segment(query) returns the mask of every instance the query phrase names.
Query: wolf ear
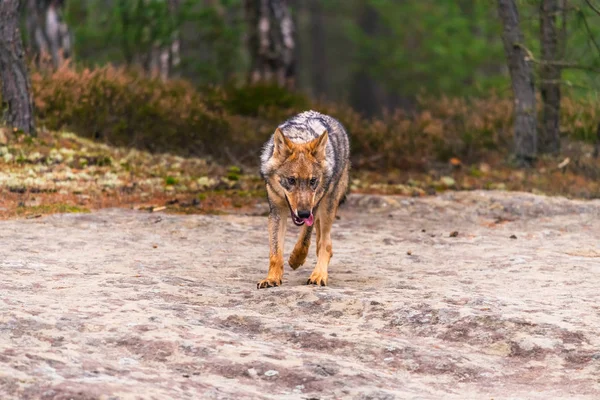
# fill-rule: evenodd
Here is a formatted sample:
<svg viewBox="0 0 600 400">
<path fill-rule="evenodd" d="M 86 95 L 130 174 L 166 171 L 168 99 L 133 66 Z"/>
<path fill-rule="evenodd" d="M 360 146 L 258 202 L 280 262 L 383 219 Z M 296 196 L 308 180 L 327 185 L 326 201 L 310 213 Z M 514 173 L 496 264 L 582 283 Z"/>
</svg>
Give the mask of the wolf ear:
<svg viewBox="0 0 600 400">
<path fill-rule="evenodd" d="M 326 129 L 319 137 L 313 140 L 309 144 L 309 148 L 312 155 L 318 160 L 325 160 L 326 156 L 326 147 L 328 140 L 328 132 Z"/>
<path fill-rule="evenodd" d="M 292 150 L 292 142 L 288 138 L 284 136 L 283 132 L 278 128 L 277 128 L 274 134 L 273 140 L 274 146 L 274 156 L 284 158 L 288 157 Z"/>
</svg>

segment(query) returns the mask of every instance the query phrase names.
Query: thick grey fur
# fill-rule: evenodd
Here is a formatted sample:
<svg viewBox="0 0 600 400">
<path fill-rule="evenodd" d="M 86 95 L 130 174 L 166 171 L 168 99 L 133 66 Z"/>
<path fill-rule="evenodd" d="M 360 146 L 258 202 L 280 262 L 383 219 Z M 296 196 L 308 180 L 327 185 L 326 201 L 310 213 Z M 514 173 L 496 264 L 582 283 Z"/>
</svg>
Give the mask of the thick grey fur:
<svg viewBox="0 0 600 400">
<path fill-rule="evenodd" d="M 326 158 L 327 166 L 325 178 L 328 185 L 339 180 L 342 174 L 344 169 L 349 163 L 349 139 L 346 130 L 340 122 L 330 116 L 311 110 L 298 114 L 279 125 L 279 128 L 285 136 L 293 142 L 298 143 L 306 143 L 311 141 L 327 131 L 329 136 L 326 148 Z M 269 162 L 274 152 L 273 135 L 270 138 L 264 146 L 261 156 L 261 176 L 266 180 L 274 171 L 269 169 Z"/>
</svg>

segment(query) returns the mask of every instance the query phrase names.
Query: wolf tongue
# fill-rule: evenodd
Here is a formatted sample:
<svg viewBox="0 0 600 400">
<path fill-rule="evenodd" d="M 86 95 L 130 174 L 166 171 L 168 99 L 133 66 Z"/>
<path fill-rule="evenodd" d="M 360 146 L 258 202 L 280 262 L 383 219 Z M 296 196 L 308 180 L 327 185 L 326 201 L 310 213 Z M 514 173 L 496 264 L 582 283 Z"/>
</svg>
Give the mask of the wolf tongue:
<svg viewBox="0 0 600 400">
<path fill-rule="evenodd" d="M 312 226 L 314 221 L 314 218 L 312 212 L 309 217 L 304 219 L 304 223 L 305 222 L 307 226 Z"/>
</svg>

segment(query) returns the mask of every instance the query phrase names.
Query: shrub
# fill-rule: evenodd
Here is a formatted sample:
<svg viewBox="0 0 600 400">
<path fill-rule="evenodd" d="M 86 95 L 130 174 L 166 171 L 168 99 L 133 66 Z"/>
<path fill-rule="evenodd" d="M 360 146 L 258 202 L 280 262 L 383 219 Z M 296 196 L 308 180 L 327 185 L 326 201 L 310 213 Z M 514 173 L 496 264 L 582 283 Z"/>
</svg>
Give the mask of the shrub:
<svg viewBox="0 0 600 400">
<path fill-rule="evenodd" d="M 117 145 L 134 146 L 153 151 L 168 151 L 185 155 L 208 156 L 234 164 L 256 165 L 262 145 L 282 121 L 302 110 L 313 109 L 329 114 L 341 121 L 350 134 L 353 166 L 360 168 L 382 169 L 393 168 L 427 168 L 433 163 L 457 157 L 467 163 L 478 161 L 494 153 L 503 155 L 510 151 L 512 144 L 512 100 L 492 93 L 484 98 L 420 97 L 415 111 L 409 112 L 398 110 L 373 119 L 365 118 L 348 106 L 323 102 L 312 102 L 305 96 L 271 85 L 263 85 L 195 88 L 187 82 L 178 80 L 165 82 L 113 67 L 79 71 L 66 67 L 49 73 L 34 72 L 31 76 L 37 115 L 41 123 L 52 129 L 69 129 L 80 135 L 95 138 Z M 564 96 L 562 107 L 561 122 L 564 136 L 570 139 L 595 141 L 599 115 L 597 101 L 591 98 L 575 99 Z"/>
<path fill-rule="evenodd" d="M 192 88 L 189 83 L 175 80 L 166 82 L 110 67 L 78 72 L 70 68 L 62 68 L 52 73 L 32 73 L 33 93 L 38 120 L 51 129 L 69 129 L 81 135 L 98 139 L 117 145 L 135 146 L 151 150 L 172 151 L 188 154 L 210 154 L 221 156 L 221 146 L 230 139 L 228 123 L 220 112 L 208 109 L 199 93 Z"/>
<path fill-rule="evenodd" d="M 226 111 L 231 114 L 238 115 L 256 117 L 268 115 L 273 118 L 273 112 L 280 114 L 288 111 L 295 111 L 304 110 L 310 107 L 310 103 L 307 97 L 299 93 L 293 92 L 279 86 L 270 84 L 260 83 L 241 87 L 229 86 L 225 91 L 225 95 L 223 103 Z"/>
</svg>

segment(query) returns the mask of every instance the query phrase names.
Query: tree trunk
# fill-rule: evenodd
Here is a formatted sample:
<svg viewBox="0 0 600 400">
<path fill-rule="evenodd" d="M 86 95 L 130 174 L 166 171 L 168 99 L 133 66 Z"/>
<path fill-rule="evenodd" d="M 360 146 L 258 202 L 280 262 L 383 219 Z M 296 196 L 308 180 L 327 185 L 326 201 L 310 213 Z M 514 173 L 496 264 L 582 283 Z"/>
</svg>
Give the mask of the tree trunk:
<svg viewBox="0 0 600 400">
<path fill-rule="evenodd" d="M 181 61 L 180 51 L 181 43 L 181 23 L 177 22 L 176 28 L 173 33 L 172 41 L 168 47 L 165 51 L 168 65 L 169 76 L 174 76 L 175 74 L 179 74 L 178 68 L 179 68 Z M 169 9 L 172 14 L 177 15 L 180 4 L 180 0 L 169 0 Z"/>
<path fill-rule="evenodd" d="M 350 88 L 350 104 L 357 110 L 367 116 L 370 117 L 380 114 L 381 107 L 381 103 L 378 93 L 379 86 L 375 80 L 371 76 L 368 66 L 368 60 L 360 57 L 360 63 L 352 77 L 352 84 Z M 376 35 L 379 21 L 379 16 L 371 4 L 366 0 L 361 0 L 358 4 L 356 9 L 357 15 L 357 22 L 360 28 L 367 36 L 372 37 Z"/>
<path fill-rule="evenodd" d="M 134 62 L 136 58 L 135 56 L 135 52 L 132 45 L 130 37 L 131 25 L 133 23 L 133 19 L 129 9 L 127 5 L 127 0 L 118 0 L 114 6 L 118 9 L 118 13 L 120 17 L 120 21 L 122 32 L 121 37 L 121 49 L 127 66 L 130 67 Z"/>
<path fill-rule="evenodd" d="M 514 112 L 515 116 L 514 127 L 514 151 L 519 163 L 531 164 L 535 160 L 537 148 L 536 129 L 536 119 L 535 90 L 533 73 L 524 44 L 524 39 L 519 24 L 519 15 L 515 0 L 497 0 L 499 15 L 503 25 L 503 33 L 502 37 L 512 84 L 514 99 Z"/>
<path fill-rule="evenodd" d="M 44 60 L 48 56 L 51 58 L 53 67 L 58 68 L 71 56 L 72 50 L 71 35 L 67 25 L 61 15 L 64 4 L 64 0 L 27 0 L 27 12 L 26 25 L 28 33 L 28 47 L 31 52 L 39 62 Z"/>
<path fill-rule="evenodd" d="M 315 97 L 324 96 L 328 91 L 328 81 L 327 77 L 328 65 L 328 58 L 325 33 L 325 27 L 326 23 L 324 18 L 321 0 L 310 0 L 309 6 L 310 18 L 310 29 L 311 57 L 312 61 L 310 65 L 313 91 Z"/>
<path fill-rule="evenodd" d="M 179 21 L 177 20 L 172 33 L 172 39 L 170 43 L 162 49 L 161 61 L 162 63 L 162 70 L 167 71 L 162 78 L 166 79 L 167 76 L 174 76 L 180 64 L 180 33 L 181 25 Z M 178 15 L 180 4 L 180 0 L 168 0 L 169 12 L 174 16 Z"/>
<path fill-rule="evenodd" d="M 149 56 L 150 60 L 149 72 L 153 76 L 158 76 L 165 82 L 169 77 L 173 76 L 174 71 L 173 70 L 179 66 L 180 62 L 179 50 L 180 44 L 180 35 L 179 30 L 180 26 L 178 22 L 172 29 L 170 41 L 162 46 L 153 46 Z M 179 0 L 168 0 L 168 11 L 174 19 L 178 12 Z"/>
<path fill-rule="evenodd" d="M 179 16 L 180 0 L 168 0 L 160 5 L 165 7 L 160 10 L 158 15 L 149 14 L 145 8 L 147 3 L 143 0 L 117 0 L 114 5 L 118 10 L 122 32 L 121 36 L 121 49 L 127 66 L 139 65 L 148 76 L 159 78 L 164 81 L 173 76 L 180 63 L 180 38 L 181 22 Z M 166 25 L 166 31 L 157 27 L 158 20 Z"/>
<path fill-rule="evenodd" d="M 18 26 L 19 22 L 18 17 L 19 0 L 0 0 L 0 82 L 2 86 L 2 97 L 4 113 L 3 118 L 9 126 L 14 127 L 29 134 L 35 134 L 35 127 L 33 115 L 33 104 L 30 96 L 31 90 L 27 71 L 24 59 L 24 54 L 22 40 Z"/>
<path fill-rule="evenodd" d="M 251 67 L 249 78 L 250 83 L 263 82 L 274 82 L 281 86 L 293 88 L 295 84 L 295 48 L 296 44 L 295 35 L 295 28 L 289 5 L 287 0 L 245 0 L 245 11 L 249 27 L 248 42 L 249 51 L 251 58 Z"/>
<path fill-rule="evenodd" d="M 540 87 L 543 104 L 543 124 L 538 141 L 538 148 L 541 153 L 558 153 L 560 149 L 559 122 L 560 120 L 560 102 L 561 94 L 560 90 L 561 68 L 554 65 L 542 64 L 540 71 Z M 555 62 L 559 59 L 559 52 L 558 33 L 556 27 L 556 15 L 559 11 L 558 0 L 542 0 L 540 6 L 540 39 L 542 60 Z"/>
</svg>

